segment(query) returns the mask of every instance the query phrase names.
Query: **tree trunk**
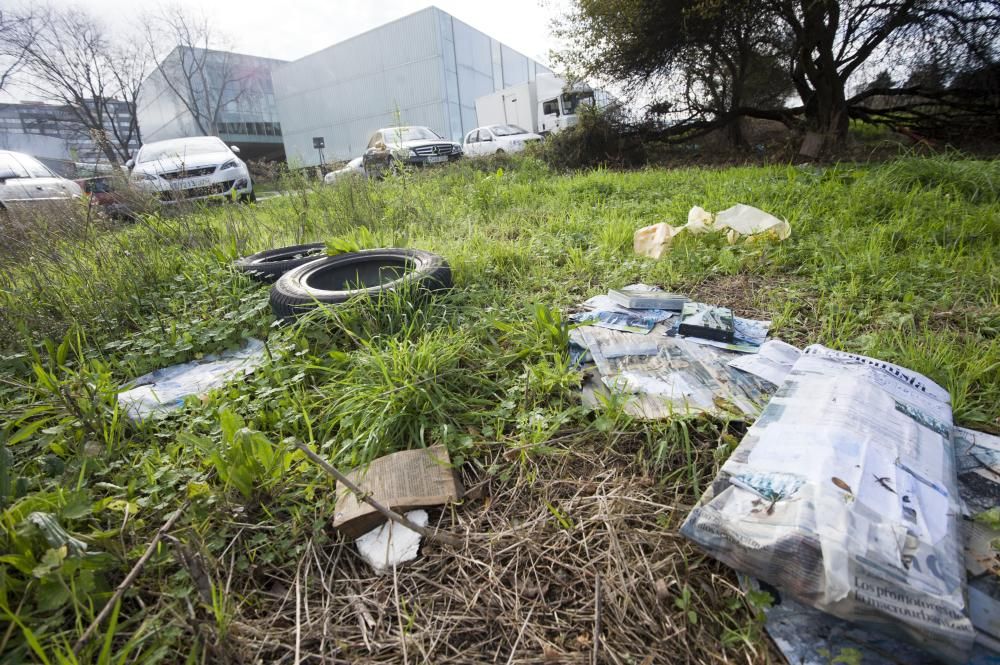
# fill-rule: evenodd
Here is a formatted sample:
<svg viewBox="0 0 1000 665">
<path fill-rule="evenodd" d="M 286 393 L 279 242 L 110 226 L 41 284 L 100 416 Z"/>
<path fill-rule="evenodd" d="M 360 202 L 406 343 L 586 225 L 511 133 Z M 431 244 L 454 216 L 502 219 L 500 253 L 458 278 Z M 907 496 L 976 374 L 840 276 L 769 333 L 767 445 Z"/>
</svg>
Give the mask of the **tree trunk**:
<svg viewBox="0 0 1000 665">
<path fill-rule="evenodd" d="M 837 32 L 840 22 L 840 7 L 837 0 L 802 0 L 802 23 L 797 35 L 797 61 L 792 75 L 801 96 L 804 91 L 809 97 L 803 99 L 808 128 L 814 133 L 823 137 L 823 149 L 835 150 L 843 146 L 846 141 L 849 125 L 849 119 L 844 82 L 840 75 L 837 59 L 834 53 Z M 794 11 L 789 17 L 794 21 Z"/>
<path fill-rule="evenodd" d="M 735 148 L 743 148 L 747 147 L 748 143 L 745 136 L 743 118 L 737 114 L 733 114 L 729 119 L 726 126 L 726 134 L 729 144 Z"/>
<path fill-rule="evenodd" d="M 811 115 L 809 124 L 813 130 L 825 137 L 825 143 L 828 148 L 838 148 L 844 145 L 847 138 L 849 126 L 849 115 L 844 86 L 835 72 L 830 73 L 813 82 L 815 89 L 813 104 L 807 106 L 806 113 Z"/>
<path fill-rule="evenodd" d="M 120 163 L 120 159 L 113 146 L 109 140 L 104 129 L 92 129 L 89 130 L 92 141 L 96 143 L 108 160 L 109 166 L 118 167 Z"/>
</svg>

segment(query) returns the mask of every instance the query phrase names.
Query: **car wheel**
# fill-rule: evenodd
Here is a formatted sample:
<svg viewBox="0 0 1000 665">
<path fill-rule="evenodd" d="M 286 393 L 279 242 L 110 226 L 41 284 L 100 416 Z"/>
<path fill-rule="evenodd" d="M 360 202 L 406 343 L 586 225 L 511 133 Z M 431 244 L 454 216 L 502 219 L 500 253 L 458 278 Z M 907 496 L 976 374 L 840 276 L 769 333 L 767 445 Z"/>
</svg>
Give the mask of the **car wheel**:
<svg viewBox="0 0 1000 665">
<path fill-rule="evenodd" d="M 377 296 L 380 292 L 413 289 L 423 291 L 445 290 L 452 286 L 451 269 L 443 257 L 422 250 L 389 248 L 360 251 L 319 259 L 287 272 L 272 287 L 270 297 L 271 308 L 277 318 L 289 320 L 320 305 L 340 304 L 359 296 Z"/>
<path fill-rule="evenodd" d="M 241 194 L 239 198 L 239 202 L 245 204 L 256 203 L 257 199 L 254 191 L 248 192 L 250 193 Z"/>
<path fill-rule="evenodd" d="M 504 154 L 505 151 L 503 149 L 499 148 L 495 151 L 494 155 L 495 154 Z"/>
<path fill-rule="evenodd" d="M 326 243 L 312 243 L 283 247 L 264 251 L 238 259 L 234 263 L 234 267 L 259 281 L 268 282 L 273 282 L 290 270 L 317 259 L 324 255 L 326 250 Z"/>
</svg>

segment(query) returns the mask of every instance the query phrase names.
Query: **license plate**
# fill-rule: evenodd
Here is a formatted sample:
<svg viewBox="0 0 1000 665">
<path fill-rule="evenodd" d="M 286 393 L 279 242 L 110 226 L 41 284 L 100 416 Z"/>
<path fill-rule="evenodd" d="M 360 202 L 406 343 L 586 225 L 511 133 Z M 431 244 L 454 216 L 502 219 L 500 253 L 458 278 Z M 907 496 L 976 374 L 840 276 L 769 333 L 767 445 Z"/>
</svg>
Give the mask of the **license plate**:
<svg viewBox="0 0 1000 665">
<path fill-rule="evenodd" d="M 427 157 L 427 163 L 439 163 L 444 162 L 448 160 L 447 156 L 433 155 Z"/>
<path fill-rule="evenodd" d="M 184 190 L 205 187 L 210 184 L 210 177 L 199 177 L 197 178 L 192 178 L 176 181 L 173 185 L 173 189 L 178 190 Z"/>
</svg>

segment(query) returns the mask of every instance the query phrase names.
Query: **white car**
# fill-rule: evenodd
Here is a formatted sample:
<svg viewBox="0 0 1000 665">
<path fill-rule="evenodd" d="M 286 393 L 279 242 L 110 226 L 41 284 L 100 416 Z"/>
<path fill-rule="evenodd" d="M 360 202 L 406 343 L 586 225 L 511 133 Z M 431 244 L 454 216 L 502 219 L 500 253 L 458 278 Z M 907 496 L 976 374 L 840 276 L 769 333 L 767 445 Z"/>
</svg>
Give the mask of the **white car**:
<svg viewBox="0 0 1000 665">
<path fill-rule="evenodd" d="M 487 155 L 501 153 L 513 153 L 523 151 L 528 143 L 541 140 L 541 136 L 514 125 L 501 124 L 478 127 L 465 135 L 464 146 L 465 153 L 471 156 Z"/>
<path fill-rule="evenodd" d="M 0 211 L 8 204 L 22 205 L 73 199 L 81 197 L 83 192 L 78 184 L 57 175 L 33 157 L 23 153 L 0 150 Z"/>
<path fill-rule="evenodd" d="M 358 157 L 351 160 L 342 168 L 327 173 L 324 177 L 324 184 L 328 185 L 332 184 L 338 180 L 350 175 L 365 175 L 365 171 L 363 165 L 363 157 Z"/>
<path fill-rule="evenodd" d="M 217 137 L 199 136 L 154 142 L 143 145 L 134 159 L 128 162 L 131 172 L 131 180 L 138 190 L 158 196 L 165 204 L 184 200 L 221 199 L 237 199 L 243 202 L 255 201 L 253 186 L 246 164 L 237 157 L 238 147 L 228 146 Z"/>
</svg>

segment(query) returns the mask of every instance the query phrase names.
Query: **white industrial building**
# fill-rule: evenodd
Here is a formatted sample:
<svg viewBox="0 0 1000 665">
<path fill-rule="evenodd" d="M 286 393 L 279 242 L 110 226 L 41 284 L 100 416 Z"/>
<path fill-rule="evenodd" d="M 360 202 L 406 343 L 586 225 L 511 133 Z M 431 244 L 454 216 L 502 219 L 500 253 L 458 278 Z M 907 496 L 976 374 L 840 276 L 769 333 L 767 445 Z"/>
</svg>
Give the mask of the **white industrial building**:
<svg viewBox="0 0 1000 665">
<path fill-rule="evenodd" d="M 217 135 L 228 144 L 238 145 L 245 159 L 281 159 L 283 155 L 280 124 L 276 110 L 272 84 L 271 71 L 286 61 L 230 52 L 177 46 L 163 59 L 144 81 L 137 107 L 137 114 L 144 142 L 148 142 L 207 134 Z M 177 94 L 178 89 L 186 92 L 187 104 Z M 200 111 L 197 117 L 191 109 Z"/>
<path fill-rule="evenodd" d="M 320 153 L 314 146 L 314 138 L 323 138 L 326 161 L 346 159 L 362 155 L 373 132 L 380 128 L 402 124 L 427 126 L 447 138 L 460 142 L 464 134 L 477 126 L 475 98 L 550 73 L 548 68 L 435 7 L 429 7 L 274 69 L 271 74 L 286 156 L 291 164 L 310 166 L 320 164 Z"/>
</svg>

